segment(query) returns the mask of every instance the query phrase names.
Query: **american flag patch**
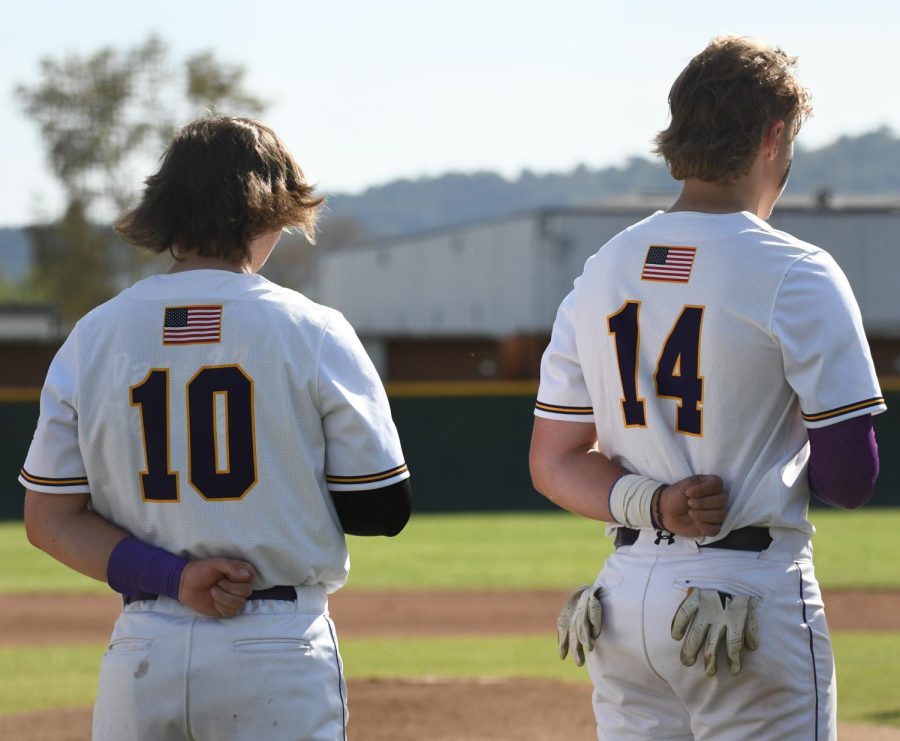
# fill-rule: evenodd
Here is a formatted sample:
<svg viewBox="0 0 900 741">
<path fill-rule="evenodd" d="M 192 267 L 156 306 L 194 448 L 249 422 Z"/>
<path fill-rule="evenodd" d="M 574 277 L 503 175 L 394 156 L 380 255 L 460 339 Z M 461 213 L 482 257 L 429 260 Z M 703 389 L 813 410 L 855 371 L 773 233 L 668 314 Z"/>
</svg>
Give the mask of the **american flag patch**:
<svg viewBox="0 0 900 741">
<path fill-rule="evenodd" d="M 221 339 L 222 306 L 182 306 L 180 307 L 166 307 L 165 312 L 163 332 L 163 344 L 218 343 Z"/>
<path fill-rule="evenodd" d="M 665 246 L 651 245 L 648 250 L 641 276 L 642 280 L 685 283 L 689 281 L 697 247 L 671 246 Z"/>
</svg>

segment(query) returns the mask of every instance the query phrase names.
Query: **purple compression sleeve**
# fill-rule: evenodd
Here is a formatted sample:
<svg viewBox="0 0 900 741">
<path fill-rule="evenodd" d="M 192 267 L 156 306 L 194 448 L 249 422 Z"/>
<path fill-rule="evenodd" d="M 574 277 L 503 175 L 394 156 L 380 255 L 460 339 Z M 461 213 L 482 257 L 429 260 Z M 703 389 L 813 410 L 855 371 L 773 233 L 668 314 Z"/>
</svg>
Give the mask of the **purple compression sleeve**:
<svg viewBox="0 0 900 741">
<path fill-rule="evenodd" d="M 847 509 L 854 509 L 864 504 L 871 496 L 879 471 L 878 449 L 871 415 L 864 415 L 828 426 L 808 430 L 810 445 L 810 457 L 808 475 L 810 486 L 817 497 L 828 504 Z"/>
<path fill-rule="evenodd" d="M 110 555 L 107 567 L 107 580 L 110 587 L 120 593 L 134 596 L 142 592 L 168 596 L 174 599 L 178 599 L 181 575 L 187 563 L 187 559 L 173 555 L 166 551 L 143 542 L 129 535 L 117 544 Z"/>
</svg>

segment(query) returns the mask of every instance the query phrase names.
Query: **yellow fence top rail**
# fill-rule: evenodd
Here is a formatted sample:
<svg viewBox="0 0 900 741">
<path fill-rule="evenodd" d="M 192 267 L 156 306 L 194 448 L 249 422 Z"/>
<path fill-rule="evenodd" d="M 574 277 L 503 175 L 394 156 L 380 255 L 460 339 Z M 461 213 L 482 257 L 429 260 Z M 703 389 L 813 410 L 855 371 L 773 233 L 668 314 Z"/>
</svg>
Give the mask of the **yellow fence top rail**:
<svg viewBox="0 0 900 741">
<path fill-rule="evenodd" d="M 482 381 L 428 381 L 390 382 L 385 385 L 389 397 L 458 397 L 481 396 L 535 396 L 538 388 L 538 380 L 484 380 Z M 38 402 L 40 395 L 40 387 L 0 387 L 0 402 Z M 879 378 L 882 391 L 900 392 L 900 375 L 888 375 Z"/>
</svg>

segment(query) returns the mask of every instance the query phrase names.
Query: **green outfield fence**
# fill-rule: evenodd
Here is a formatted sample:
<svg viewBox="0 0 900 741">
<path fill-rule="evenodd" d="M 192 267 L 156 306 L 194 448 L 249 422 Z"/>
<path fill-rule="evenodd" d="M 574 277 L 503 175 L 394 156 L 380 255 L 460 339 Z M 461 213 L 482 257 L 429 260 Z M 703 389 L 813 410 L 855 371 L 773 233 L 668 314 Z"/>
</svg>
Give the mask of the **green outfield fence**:
<svg viewBox="0 0 900 741">
<path fill-rule="evenodd" d="M 415 512 L 542 510 L 555 508 L 531 488 L 527 459 L 536 382 L 498 382 L 389 384 L 388 390 L 395 419 L 413 479 Z M 0 389 L 0 426 L 3 443 L 0 448 L 0 519 L 22 518 L 22 489 L 15 479 L 31 439 L 38 414 L 38 391 L 33 389 Z M 900 378 L 882 379 L 889 411 L 875 418 L 881 456 L 881 474 L 871 506 L 900 506 Z"/>
</svg>

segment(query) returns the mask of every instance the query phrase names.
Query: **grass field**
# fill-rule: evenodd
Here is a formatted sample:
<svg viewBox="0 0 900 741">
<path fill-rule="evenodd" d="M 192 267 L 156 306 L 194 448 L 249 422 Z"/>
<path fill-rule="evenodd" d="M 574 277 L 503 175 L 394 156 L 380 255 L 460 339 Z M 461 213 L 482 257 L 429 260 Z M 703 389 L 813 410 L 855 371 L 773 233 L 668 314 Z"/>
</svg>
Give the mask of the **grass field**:
<svg viewBox="0 0 900 741">
<path fill-rule="evenodd" d="M 348 589 L 378 589 L 567 588 L 592 579 L 611 546 L 598 525 L 562 513 L 489 515 L 417 516 L 396 540 L 350 538 L 353 569 Z M 477 637 L 439 636 L 400 641 L 396 639 L 345 639 L 340 645 L 350 677 L 446 676 L 451 677 L 525 676 L 588 682 L 586 672 L 556 658 L 553 636 L 503 636 Z M 826 588 L 875 588 L 900 590 L 900 510 L 885 510 L 851 513 L 815 510 L 813 517 L 819 531 L 814 541 L 819 579 Z M 103 645 L 0 647 L 0 714 L 55 707 L 82 706 L 92 703 Z M 840 719 L 900 725 L 900 660 L 900 633 L 845 633 L 833 635 L 838 670 Z M 27 545 L 21 524 L 0 523 L 0 558 L 6 566 L 0 573 L 0 593 L 107 592 L 108 587 L 71 572 Z"/>
<path fill-rule="evenodd" d="M 562 513 L 522 513 L 514 514 L 417 515 L 397 538 L 349 538 L 352 566 L 348 589 L 455 589 L 498 588 L 509 589 L 564 588 L 593 579 L 612 547 L 600 524 Z M 816 569 L 821 585 L 828 589 L 900 589 L 900 509 L 874 509 L 857 512 L 815 510 L 812 517 L 818 531 L 814 539 Z M 0 593 L 106 593 L 109 587 L 68 570 L 27 544 L 21 523 L 0 523 L 0 561 L 9 567 L 0 571 Z"/>
<path fill-rule="evenodd" d="M 533 677 L 588 683 L 587 671 L 557 659 L 554 636 L 435 637 L 404 639 L 341 640 L 341 651 L 349 677 Z M 0 647 L 0 676 L 4 679 L 0 696 L 0 714 L 54 708 L 84 706 L 93 703 L 100 660 L 105 647 L 101 645 Z M 900 726 L 900 701 L 895 690 L 900 684 L 900 671 L 896 659 L 900 654 L 900 634 L 870 633 L 836 633 L 833 640 L 838 671 L 839 719 L 846 721 L 857 721 Z"/>
</svg>

